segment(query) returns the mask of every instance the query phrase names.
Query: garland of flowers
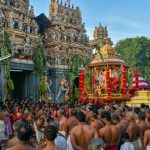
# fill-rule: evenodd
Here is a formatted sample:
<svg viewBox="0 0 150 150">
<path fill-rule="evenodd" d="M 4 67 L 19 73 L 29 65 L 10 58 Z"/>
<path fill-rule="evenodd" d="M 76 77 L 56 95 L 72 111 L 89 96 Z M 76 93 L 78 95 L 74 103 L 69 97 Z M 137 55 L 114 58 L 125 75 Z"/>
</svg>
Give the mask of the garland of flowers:
<svg viewBox="0 0 150 150">
<path fill-rule="evenodd" d="M 42 37 L 39 37 L 36 42 L 35 50 L 34 53 L 33 58 L 35 66 L 35 70 L 36 74 L 37 77 L 39 82 L 38 84 L 38 88 L 37 93 L 39 99 L 42 95 L 44 89 L 45 90 L 46 90 L 45 87 L 44 83 L 45 84 L 42 80 L 43 72 L 43 71 L 46 65 L 46 59 L 44 55 L 44 49 L 45 51 L 44 45 L 42 39 Z"/>
<path fill-rule="evenodd" d="M 1 28 L 0 31 L 0 51 L 1 49 L 0 54 L 0 56 L 3 57 L 9 54 L 10 52 L 11 54 L 11 42 L 9 38 L 9 35 L 4 31 L 5 30 Z M 14 91 L 14 84 L 12 80 L 10 78 L 10 59 L 7 59 L 3 60 L 3 61 L 5 73 L 5 77 L 4 75 L 6 83 L 4 83 L 8 85 L 5 87 L 8 87 L 4 90 L 6 90 L 6 95 L 4 96 L 8 99 L 10 99 L 10 92 Z"/>
</svg>

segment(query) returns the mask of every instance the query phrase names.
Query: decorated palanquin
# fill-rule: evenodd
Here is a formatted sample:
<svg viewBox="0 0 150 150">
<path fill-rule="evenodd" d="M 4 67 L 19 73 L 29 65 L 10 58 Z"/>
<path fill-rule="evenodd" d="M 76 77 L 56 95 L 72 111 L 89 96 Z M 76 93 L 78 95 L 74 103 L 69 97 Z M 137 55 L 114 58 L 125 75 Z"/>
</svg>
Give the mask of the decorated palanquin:
<svg viewBox="0 0 150 150">
<path fill-rule="evenodd" d="M 127 82 L 129 65 L 126 63 L 121 59 L 119 55 L 117 55 L 115 51 L 109 43 L 108 40 L 105 45 L 100 49 L 91 62 L 89 66 L 85 68 L 80 71 L 79 82 L 79 95 L 80 101 L 81 101 L 86 103 L 90 101 L 94 103 L 101 104 L 105 104 L 120 103 L 124 101 L 128 101 L 130 99 L 130 95 L 127 88 L 129 88 L 129 84 Z"/>
</svg>

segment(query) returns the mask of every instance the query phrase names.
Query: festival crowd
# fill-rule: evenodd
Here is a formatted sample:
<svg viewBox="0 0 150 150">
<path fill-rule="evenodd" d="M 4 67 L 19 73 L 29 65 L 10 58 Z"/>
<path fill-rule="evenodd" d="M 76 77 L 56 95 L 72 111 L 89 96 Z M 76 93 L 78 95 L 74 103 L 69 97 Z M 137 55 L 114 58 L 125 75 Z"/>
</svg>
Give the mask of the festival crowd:
<svg viewBox="0 0 150 150">
<path fill-rule="evenodd" d="M 150 150 L 150 109 L 148 105 L 143 104 L 139 107 L 134 106 L 129 108 L 126 104 L 100 106 L 91 103 L 83 104 L 78 102 L 74 103 L 55 103 L 35 102 L 27 99 L 21 101 L 17 100 L 13 101 L 6 101 L 0 105 L 0 149 L 15 150 Z"/>
</svg>

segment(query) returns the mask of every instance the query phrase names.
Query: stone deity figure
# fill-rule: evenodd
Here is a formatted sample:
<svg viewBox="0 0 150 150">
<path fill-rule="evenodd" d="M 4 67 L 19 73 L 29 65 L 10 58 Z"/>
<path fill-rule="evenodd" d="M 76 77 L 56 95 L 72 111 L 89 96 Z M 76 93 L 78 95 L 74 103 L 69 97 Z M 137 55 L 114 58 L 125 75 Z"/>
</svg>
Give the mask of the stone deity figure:
<svg viewBox="0 0 150 150">
<path fill-rule="evenodd" d="M 12 17 L 10 19 L 10 28 L 13 29 L 14 27 L 15 22 L 14 21 Z"/>
<path fill-rule="evenodd" d="M 48 77 L 46 76 L 44 77 L 45 79 L 44 78 L 45 82 L 44 80 L 46 87 L 47 91 L 46 89 L 45 99 L 48 104 L 50 102 L 52 98 L 52 94 L 51 89 L 52 83 L 51 79 L 48 83 Z"/>
<path fill-rule="evenodd" d="M 27 27 L 27 32 L 30 33 L 30 28 L 31 28 L 29 24 Z"/>
<path fill-rule="evenodd" d="M 58 34 L 57 32 L 58 36 L 58 40 L 61 40 L 61 34 L 58 30 Z"/>
<path fill-rule="evenodd" d="M 78 42 L 81 43 L 82 39 L 82 34 L 84 33 L 80 32 L 78 35 Z"/>
<path fill-rule="evenodd" d="M 38 28 L 36 26 L 35 31 L 35 35 L 39 34 L 38 33 Z"/>
<path fill-rule="evenodd" d="M 69 88 L 68 82 L 66 81 L 65 76 L 63 75 L 60 83 L 59 91 L 57 95 L 56 100 L 58 103 L 59 101 L 64 101 L 65 98 Z M 62 98 L 61 100 L 60 98 Z M 59 99 L 60 99 L 60 100 Z"/>
<path fill-rule="evenodd" d="M 75 42 L 75 36 L 73 32 L 71 34 L 71 41 L 74 42 Z"/>
<path fill-rule="evenodd" d="M 68 41 L 67 40 L 67 37 L 65 33 L 64 34 L 64 42 Z"/>
<path fill-rule="evenodd" d="M 22 32 L 23 27 L 23 23 L 20 19 L 19 24 L 19 28 Z"/>
<path fill-rule="evenodd" d="M 56 38 L 56 36 L 55 31 L 52 31 L 52 40 L 55 40 Z"/>
</svg>

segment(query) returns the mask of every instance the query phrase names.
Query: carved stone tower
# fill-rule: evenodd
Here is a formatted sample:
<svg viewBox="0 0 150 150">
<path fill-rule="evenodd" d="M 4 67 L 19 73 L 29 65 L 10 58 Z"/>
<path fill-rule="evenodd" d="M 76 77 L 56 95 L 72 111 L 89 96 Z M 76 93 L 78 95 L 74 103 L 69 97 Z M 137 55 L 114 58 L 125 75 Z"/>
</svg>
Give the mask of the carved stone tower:
<svg viewBox="0 0 150 150">
<path fill-rule="evenodd" d="M 94 34 L 93 35 L 94 39 L 90 41 L 90 45 L 94 48 L 98 49 L 99 50 L 102 46 L 106 44 L 106 38 L 108 38 L 108 33 L 106 25 L 105 27 L 101 25 L 101 22 L 100 25 L 97 27 L 95 27 Z M 109 39 L 109 43 L 112 45 L 111 39 Z"/>
<path fill-rule="evenodd" d="M 80 58 L 81 59 L 85 58 L 89 59 L 91 55 L 91 50 L 89 47 L 89 39 L 86 33 L 85 27 L 84 23 L 82 23 L 81 11 L 78 7 L 74 8 L 74 5 L 70 6 L 70 3 L 67 7 L 67 4 L 60 3 L 59 2 L 58 0 L 51 0 L 51 3 L 49 9 L 49 18 L 51 25 L 51 26 L 45 29 L 46 47 L 46 56 L 48 61 L 52 68 L 65 68 L 69 66 L 71 62 L 72 58 L 72 57 L 75 52 L 79 54 Z"/>
</svg>

